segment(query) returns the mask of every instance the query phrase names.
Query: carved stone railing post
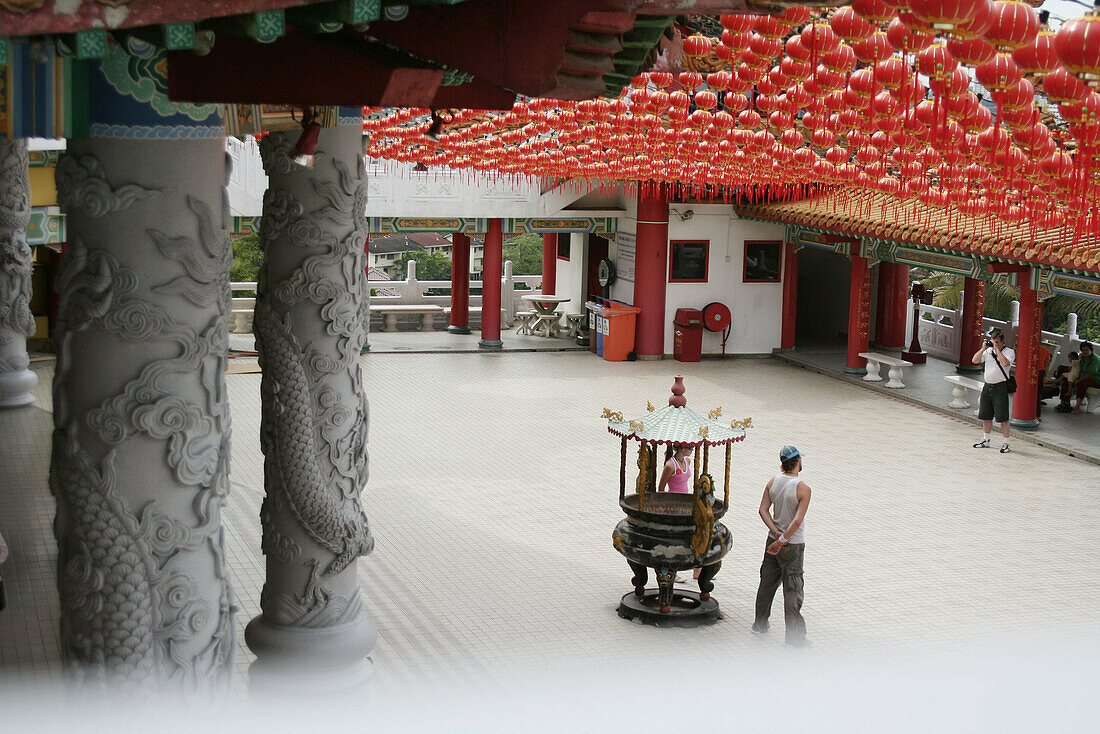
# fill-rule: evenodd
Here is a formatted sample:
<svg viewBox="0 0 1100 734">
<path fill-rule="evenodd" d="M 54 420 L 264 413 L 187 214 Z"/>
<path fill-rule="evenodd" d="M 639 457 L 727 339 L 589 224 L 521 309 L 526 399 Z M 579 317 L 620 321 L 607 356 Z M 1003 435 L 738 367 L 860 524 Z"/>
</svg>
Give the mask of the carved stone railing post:
<svg viewBox="0 0 1100 734">
<path fill-rule="evenodd" d="M 31 392 L 37 384 L 37 376 L 29 368 L 26 338 L 34 333 L 34 321 L 29 305 L 31 294 L 32 254 L 25 237 L 31 211 L 27 148 L 24 141 L 0 139 L 0 408 L 20 407 L 33 403 L 34 397 Z"/>
<path fill-rule="evenodd" d="M 339 670 L 344 685 L 353 685 L 370 674 L 367 654 L 374 645 L 376 629 L 363 611 L 357 576 L 357 559 L 371 551 L 374 543 L 359 497 L 367 478 L 368 409 L 358 365 L 363 341 L 362 295 L 364 287 L 365 188 L 361 152 L 361 130 L 355 125 L 322 130 L 314 169 L 297 168 L 285 155 L 298 135 L 274 132 L 261 141 L 261 151 L 270 183 L 265 197 L 260 239 L 266 257 L 259 276 L 254 328 L 261 367 L 261 448 L 265 457 L 265 498 L 260 512 L 267 576 L 261 599 L 262 614 L 249 622 L 245 640 L 259 658 L 252 670 L 253 685 L 267 681 L 267 673 L 315 675 L 318 669 Z"/>
<path fill-rule="evenodd" d="M 58 275 L 59 307 L 51 485 L 56 501 L 62 655 L 77 678 L 142 693 L 163 689 L 208 691 L 225 687 L 232 673 L 235 634 L 220 515 L 228 492 L 230 424 L 224 377 L 228 344 L 230 246 L 227 237 L 226 164 L 222 137 L 176 140 L 73 139 L 55 171 L 59 200 L 67 216 L 69 240 Z"/>
</svg>

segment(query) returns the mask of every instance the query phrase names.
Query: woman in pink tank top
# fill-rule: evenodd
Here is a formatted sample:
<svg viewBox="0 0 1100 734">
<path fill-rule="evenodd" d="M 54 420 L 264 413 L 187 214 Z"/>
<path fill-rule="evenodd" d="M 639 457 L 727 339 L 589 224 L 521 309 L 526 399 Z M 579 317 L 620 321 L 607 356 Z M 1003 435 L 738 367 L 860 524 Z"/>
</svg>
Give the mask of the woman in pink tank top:
<svg viewBox="0 0 1100 734">
<path fill-rule="evenodd" d="M 693 493 L 692 480 L 692 473 L 690 457 L 692 452 L 692 447 L 683 444 L 674 446 L 670 445 L 666 453 L 666 461 L 657 491 L 666 491 L 681 493 Z"/>
</svg>

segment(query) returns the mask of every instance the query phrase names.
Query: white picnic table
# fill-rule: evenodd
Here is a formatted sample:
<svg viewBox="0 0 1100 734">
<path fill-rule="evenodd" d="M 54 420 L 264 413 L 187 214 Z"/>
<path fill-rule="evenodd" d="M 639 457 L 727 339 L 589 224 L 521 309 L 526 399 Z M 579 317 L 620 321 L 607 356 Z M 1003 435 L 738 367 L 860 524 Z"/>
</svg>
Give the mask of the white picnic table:
<svg viewBox="0 0 1100 734">
<path fill-rule="evenodd" d="M 532 304 L 535 314 L 534 320 L 530 327 L 531 333 L 549 337 L 557 337 L 560 329 L 560 320 L 561 314 L 557 310 L 562 303 L 568 302 L 573 299 L 567 296 L 539 294 L 522 295 L 521 299 Z"/>
</svg>

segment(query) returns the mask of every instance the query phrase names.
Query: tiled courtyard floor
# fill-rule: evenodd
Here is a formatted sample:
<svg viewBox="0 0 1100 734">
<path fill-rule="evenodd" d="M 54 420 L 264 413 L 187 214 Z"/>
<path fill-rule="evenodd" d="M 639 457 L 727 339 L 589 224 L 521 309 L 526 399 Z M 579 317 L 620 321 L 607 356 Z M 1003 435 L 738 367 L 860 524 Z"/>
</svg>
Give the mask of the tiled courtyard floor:
<svg viewBox="0 0 1100 734">
<path fill-rule="evenodd" d="M 974 426 L 772 359 L 713 361 L 608 363 L 582 352 L 514 354 L 368 354 L 361 359 L 371 404 L 371 476 L 363 498 L 377 538 L 377 551 L 359 563 L 366 608 L 380 630 L 374 660 L 377 687 L 401 689 L 425 677 L 446 681 L 506 681 L 520 676 L 549 675 L 560 666 L 608 666 L 620 672 L 623 695 L 637 695 L 689 672 L 802 668 L 816 660 L 882 660 L 901 666 L 930 659 L 951 669 L 980 654 L 1029 654 L 1054 644 L 1095 653 L 1100 635 L 1094 612 L 1100 602 L 1100 548 L 1092 540 L 1100 531 L 1100 483 L 1095 466 L 1022 441 L 1008 455 L 972 449 Z M 675 373 L 685 374 L 688 405 L 701 413 L 720 405 L 726 418 L 753 417 L 753 429 L 734 450 L 732 506 L 725 520 L 736 540 L 715 583 L 726 618 L 712 627 L 664 631 L 632 624 L 614 615 L 618 597 L 630 590 L 630 571 L 609 540 L 617 521 L 618 443 L 599 416 L 605 406 L 631 417 L 644 414 L 647 400 L 663 405 Z M 13 551 L 4 569 L 11 608 L 0 614 L 0 678 L 47 680 L 57 675 L 56 602 L 48 466 L 50 364 L 42 365 L 39 407 L 0 413 L 0 525 Z M 793 442 L 807 454 L 804 477 L 815 491 L 806 524 L 806 614 L 813 650 L 784 649 L 779 598 L 770 635 L 756 637 L 748 632 L 764 533 L 756 512 L 763 484 L 776 469 L 778 448 Z M 233 422 L 232 491 L 225 517 L 233 582 L 239 607 L 238 636 L 257 609 L 264 574 L 257 518 L 263 483 L 258 439 L 260 374 L 227 375 Z M 241 641 L 238 658 L 241 686 L 251 655 Z"/>
</svg>

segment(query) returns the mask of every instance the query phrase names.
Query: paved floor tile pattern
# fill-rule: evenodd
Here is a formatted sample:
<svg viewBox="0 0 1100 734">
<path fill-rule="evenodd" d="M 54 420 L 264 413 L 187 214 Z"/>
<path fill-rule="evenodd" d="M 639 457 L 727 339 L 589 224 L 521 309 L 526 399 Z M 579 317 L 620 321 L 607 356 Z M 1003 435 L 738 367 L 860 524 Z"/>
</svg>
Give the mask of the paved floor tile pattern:
<svg viewBox="0 0 1100 734">
<path fill-rule="evenodd" d="M 1100 489 L 1095 466 L 1019 441 L 1011 454 L 974 450 L 972 426 L 776 360 L 608 363 L 582 352 L 500 354 L 367 354 L 361 360 L 371 405 L 371 476 L 363 498 L 377 538 L 377 550 L 358 564 L 366 608 L 380 631 L 374 659 L 376 681 L 383 689 L 421 679 L 493 681 L 597 661 L 634 670 L 649 665 L 670 669 L 729 668 L 740 659 L 835 655 L 856 661 L 888 651 L 900 663 L 923 659 L 929 647 L 978 642 L 993 651 L 1045 639 L 1098 641 L 1100 630 L 1091 613 L 1099 601 L 1100 548 L 1089 540 L 1100 530 Z M 715 585 L 725 618 L 714 626 L 690 630 L 658 630 L 622 621 L 613 612 L 620 596 L 630 590 L 630 570 L 611 545 L 610 533 L 622 515 L 617 505 L 619 445 L 599 416 L 604 407 L 640 417 L 649 401 L 662 406 L 676 373 L 684 374 L 689 406 L 702 413 L 722 405 L 724 418 L 753 417 L 753 427 L 734 451 L 732 506 L 724 521 L 736 538 Z M 58 675 L 51 501 L 46 483 L 50 422 L 47 390 L 38 407 L 0 413 L 0 526 L 14 552 L 4 569 L 14 606 L 0 615 L 0 672 L 47 679 Z M 785 443 L 797 444 L 807 455 L 804 476 L 815 492 L 806 524 L 806 615 L 815 649 L 797 652 L 783 648 L 781 605 L 778 598 L 769 636 L 748 634 L 764 532 L 756 511 L 764 482 L 777 468 L 777 450 Z M 251 655 L 243 644 L 243 627 L 256 612 L 264 574 L 257 517 L 264 477 L 258 443 L 260 374 L 227 376 L 233 423 L 232 490 L 224 517 L 238 607 L 238 685 L 243 686 Z"/>
</svg>

